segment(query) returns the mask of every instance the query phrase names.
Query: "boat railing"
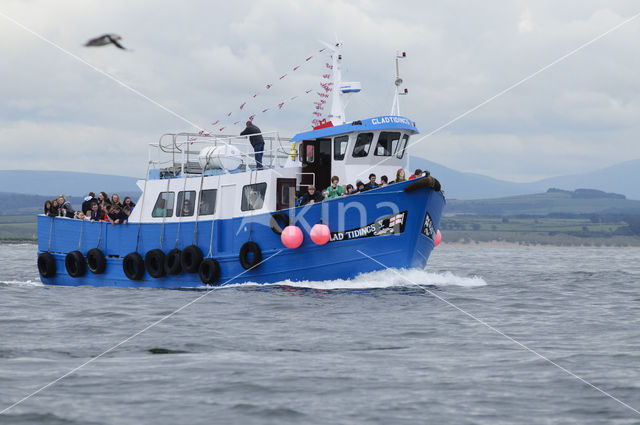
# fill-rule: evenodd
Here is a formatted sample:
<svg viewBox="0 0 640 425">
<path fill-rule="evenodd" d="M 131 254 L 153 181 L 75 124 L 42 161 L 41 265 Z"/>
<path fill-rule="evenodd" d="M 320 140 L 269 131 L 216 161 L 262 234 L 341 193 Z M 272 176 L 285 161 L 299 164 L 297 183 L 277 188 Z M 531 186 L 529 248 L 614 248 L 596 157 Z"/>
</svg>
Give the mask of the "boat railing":
<svg viewBox="0 0 640 425">
<path fill-rule="evenodd" d="M 155 167 L 160 168 L 161 176 L 176 176 L 180 174 L 201 174 L 206 171 L 200 163 L 200 154 L 204 152 L 208 155 L 212 152 L 210 148 L 227 147 L 233 147 L 233 149 L 225 149 L 223 154 L 217 153 L 213 154 L 213 158 L 224 157 L 226 161 L 222 161 L 216 168 L 222 173 L 236 171 L 240 171 L 256 167 L 255 158 L 255 152 L 249 141 L 249 136 L 200 134 L 196 133 L 169 133 L 161 136 L 158 142 L 149 144 L 149 160 Z M 284 167 L 290 157 L 290 146 L 288 138 L 281 138 L 277 132 L 266 132 L 262 134 L 265 144 L 262 161 L 263 167 L 268 168 L 279 168 Z M 226 168 L 224 162 L 238 165 L 233 168 Z"/>
</svg>

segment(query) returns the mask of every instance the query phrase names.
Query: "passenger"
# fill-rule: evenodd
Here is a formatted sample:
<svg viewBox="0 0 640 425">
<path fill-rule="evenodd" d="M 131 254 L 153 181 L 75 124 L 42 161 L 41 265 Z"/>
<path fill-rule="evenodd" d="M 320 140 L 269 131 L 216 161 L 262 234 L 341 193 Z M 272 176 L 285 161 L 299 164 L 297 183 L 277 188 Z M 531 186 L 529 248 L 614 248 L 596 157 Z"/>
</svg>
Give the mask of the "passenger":
<svg viewBox="0 0 640 425">
<path fill-rule="evenodd" d="M 423 173 L 421 169 L 416 169 L 414 173 L 409 178 L 409 179 L 413 179 L 417 178 L 422 177 L 422 173 Z"/>
<path fill-rule="evenodd" d="M 368 183 L 364 185 L 364 191 L 369 190 L 377 188 L 379 186 L 376 182 L 376 175 L 372 173 L 369 176 L 369 181 Z"/>
<path fill-rule="evenodd" d="M 58 198 L 53 198 L 55 199 L 51 200 L 51 205 L 50 210 L 48 215 L 51 217 L 55 217 L 59 216 L 60 213 L 59 208 Z"/>
<path fill-rule="evenodd" d="M 364 186 L 365 186 L 364 183 L 358 180 L 356 183 L 356 187 L 352 194 L 356 194 L 365 191 Z"/>
<path fill-rule="evenodd" d="M 250 121 L 247 121 L 245 130 L 240 133 L 240 135 L 254 135 L 249 137 L 249 140 L 254 150 L 254 156 L 257 170 L 263 168 L 262 160 L 265 143 L 260 129 Z"/>
<path fill-rule="evenodd" d="M 110 203 L 110 200 L 108 194 L 105 192 L 100 192 L 98 195 L 98 203 L 101 205 L 106 202 L 106 203 Z"/>
<path fill-rule="evenodd" d="M 81 211 L 76 211 L 74 217 L 76 219 L 84 220 L 85 218 L 85 214 Z"/>
<path fill-rule="evenodd" d="M 343 195 L 343 187 L 338 185 L 339 180 L 339 176 L 333 176 L 331 179 L 331 185 L 326 189 L 327 193 L 327 197 L 328 199 L 332 199 Z"/>
<path fill-rule="evenodd" d="M 155 207 L 153 216 L 156 217 L 164 217 L 167 212 L 165 208 L 165 200 L 161 198 L 159 199 L 158 199 Z"/>
<path fill-rule="evenodd" d="M 92 201 L 91 206 L 90 215 L 89 213 L 89 218 L 91 222 L 98 221 L 102 221 L 101 218 L 101 214 L 102 212 L 99 206 L 97 201 Z"/>
<path fill-rule="evenodd" d="M 128 222 L 129 217 L 131 213 L 131 207 L 127 206 L 126 205 L 123 209 L 123 212 L 125 217 L 123 221 L 122 222 L 123 224 L 127 224 Z"/>
<path fill-rule="evenodd" d="M 75 214 L 75 210 L 74 209 L 71 205 L 69 201 L 67 201 L 65 196 L 64 194 L 60 194 L 58 198 L 58 202 L 61 213 L 61 217 L 62 216 L 69 218 L 73 218 Z"/>
<path fill-rule="evenodd" d="M 95 201 L 95 193 L 93 192 L 89 192 L 87 196 L 84 199 L 81 207 L 81 211 L 86 215 L 88 215 L 88 213 L 91 209 L 91 204 L 94 199 Z"/>
<path fill-rule="evenodd" d="M 49 215 L 51 211 L 51 208 L 52 204 L 50 200 L 46 200 L 44 204 L 44 215 Z"/>
<path fill-rule="evenodd" d="M 193 214 L 193 209 L 189 200 L 185 199 L 183 203 L 183 206 L 180 212 L 180 215 L 183 216 L 192 216 Z"/>
<path fill-rule="evenodd" d="M 118 205 L 121 209 L 123 206 L 123 205 L 120 201 L 119 195 L 116 193 L 112 194 L 112 195 L 110 199 L 112 205 Z"/>
<path fill-rule="evenodd" d="M 397 170 L 396 177 L 393 183 L 395 183 L 402 182 L 407 180 L 406 177 L 405 171 L 401 168 Z"/>
<path fill-rule="evenodd" d="M 112 224 L 118 224 L 123 222 L 121 221 L 125 220 L 124 212 L 123 214 L 120 207 L 120 206 L 116 204 L 110 206 L 110 210 L 108 215 L 110 220 L 111 220 Z"/>
<path fill-rule="evenodd" d="M 308 193 L 304 194 L 300 203 L 300 205 L 312 204 L 320 202 L 322 202 L 324 198 L 323 197 L 321 193 L 317 192 L 315 186 L 311 185 L 309 186 L 308 187 Z"/>
<path fill-rule="evenodd" d="M 355 193 L 355 190 L 353 185 L 351 184 L 347 184 L 345 188 L 345 191 L 343 196 L 351 195 Z"/>
<path fill-rule="evenodd" d="M 127 207 L 127 206 L 131 209 L 133 209 L 134 208 L 136 204 L 132 202 L 131 198 L 128 196 L 126 196 L 123 201 L 123 207 Z"/>
<path fill-rule="evenodd" d="M 386 175 L 382 175 L 384 176 L 381 176 L 381 181 L 380 185 L 381 187 L 388 186 L 388 179 Z"/>
<path fill-rule="evenodd" d="M 111 205 L 105 202 L 105 203 L 102 204 L 104 205 L 102 217 L 102 221 L 109 222 L 110 220 L 109 215 L 111 211 Z"/>
</svg>

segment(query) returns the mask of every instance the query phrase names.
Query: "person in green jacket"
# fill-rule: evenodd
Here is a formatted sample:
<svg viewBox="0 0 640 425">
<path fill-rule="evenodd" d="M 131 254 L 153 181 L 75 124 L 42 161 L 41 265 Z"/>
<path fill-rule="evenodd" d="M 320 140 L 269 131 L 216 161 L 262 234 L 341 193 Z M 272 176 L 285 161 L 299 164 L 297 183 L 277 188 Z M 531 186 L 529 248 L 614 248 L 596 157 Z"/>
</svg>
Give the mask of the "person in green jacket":
<svg viewBox="0 0 640 425">
<path fill-rule="evenodd" d="M 326 189 L 328 196 L 327 194 L 327 199 L 331 199 L 336 198 L 343 195 L 343 187 L 340 185 L 338 185 L 339 179 L 336 175 L 331 178 L 331 185 Z"/>
</svg>

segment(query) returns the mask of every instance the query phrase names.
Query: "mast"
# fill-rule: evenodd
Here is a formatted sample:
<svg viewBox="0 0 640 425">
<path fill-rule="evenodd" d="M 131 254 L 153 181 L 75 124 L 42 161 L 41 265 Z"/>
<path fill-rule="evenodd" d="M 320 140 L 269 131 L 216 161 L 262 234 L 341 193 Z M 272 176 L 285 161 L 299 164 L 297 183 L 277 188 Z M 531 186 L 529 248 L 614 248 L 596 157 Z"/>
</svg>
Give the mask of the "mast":
<svg viewBox="0 0 640 425">
<path fill-rule="evenodd" d="M 393 104 L 391 110 L 391 115 L 400 116 L 399 96 L 408 94 L 408 89 L 401 90 L 400 87 L 403 83 L 402 79 L 399 75 L 399 59 L 406 58 L 406 52 L 397 52 L 395 60 L 396 78 L 394 84 L 395 82 L 395 91 Z"/>
</svg>

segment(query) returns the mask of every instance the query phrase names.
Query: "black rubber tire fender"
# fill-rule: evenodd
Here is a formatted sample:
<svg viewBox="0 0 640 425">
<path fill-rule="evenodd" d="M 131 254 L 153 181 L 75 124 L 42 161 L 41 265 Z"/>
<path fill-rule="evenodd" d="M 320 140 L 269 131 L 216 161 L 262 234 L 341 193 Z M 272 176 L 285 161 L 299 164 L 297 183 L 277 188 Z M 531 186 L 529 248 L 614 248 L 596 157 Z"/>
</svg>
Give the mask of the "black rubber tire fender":
<svg viewBox="0 0 640 425">
<path fill-rule="evenodd" d="M 144 261 L 141 255 L 137 252 L 131 252 L 124 257 L 122 265 L 125 275 L 131 280 L 141 280 L 144 275 L 145 271 L 144 265 Z"/>
<path fill-rule="evenodd" d="M 85 276 L 87 268 L 87 264 L 85 258 L 81 252 L 77 250 L 68 253 L 65 258 L 65 267 L 69 275 L 75 278 Z"/>
<path fill-rule="evenodd" d="M 203 254 L 199 247 L 195 245 L 190 245 L 185 248 L 182 252 L 181 257 L 181 266 L 184 271 L 188 273 L 197 273 L 200 265 L 203 259 Z"/>
<path fill-rule="evenodd" d="M 181 264 L 181 251 L 176 248 L 171 250 L 166 254 L 164 262 L 164 269 L 167 274 L 172 275 L 176 275 L 180 273 L 182 269 Z"/>
<path fill-rule="evenodd" d="M 39 253 L 37 261 L 38 270 L 41 276 L 45 278 L 51 278 L 55 276 L 56 272 L 56 262 L 54 256 L 48 252 L 44 252 L 40 254 Z"/>
<path fill-rule="evenodd" d="M 404 192 L 409 193 L 413 192 L 419 189 L 424 188 L 432 189 L 436 191 L 441 191 L 441 186 L 439 181 L 431 176 L 422 177 L 411 183 L 404 188 Z"/>
<path fill-rule="evenodd" d="M 144 261 L 145 268 L 148 274 L 154 278 L 159 278 L 165 276 L 165 270 L 164 266 L 165 260 L 165 256 L 164 252 L 160 249 L 154 249 L 149 251 L 145 254 Z"/>
<path fill-rule="evenodd" d="M 101 274 L 105 272 L 106 266 L 106 259 L 104 253 L 100 249 L 96 248 L 92 248 L 87 252 L 86 259 L 88 268 L 92 273 L 97 274 Z"/>
<path fill-rule="evenodd" d="M 239 260 L 243 268 L 248 270 L 254 268 L 261 263 L 262 259 L 262 253 L 260 248 L 257 243 L 252 241 L 248 241 L 242 245 L 239 254 Z"/>
<path fill-rule="evenodd" d="M 203 260 L 200 264 L 198 271 L 200 279 L 204 284 L 213 285 L 220 279 L 221 271 L 219 264 L 214 258 L 208 258 Z"/>
<path fill-rule="evenodd" d="M 273 232 L 278 235 L 281 235 L 284 228 L 290 224 L 289 215 L 282 211 L 278 211 L 271 215 L 270 222 L 270 227 Z"/>
</svg>

